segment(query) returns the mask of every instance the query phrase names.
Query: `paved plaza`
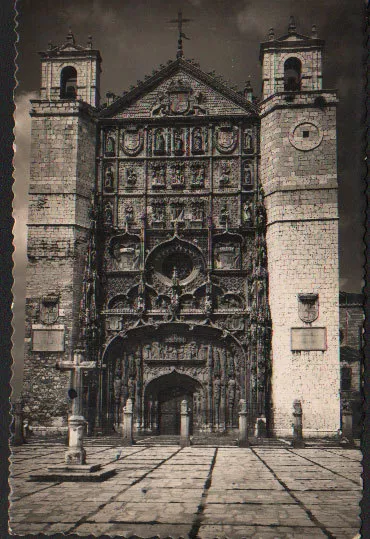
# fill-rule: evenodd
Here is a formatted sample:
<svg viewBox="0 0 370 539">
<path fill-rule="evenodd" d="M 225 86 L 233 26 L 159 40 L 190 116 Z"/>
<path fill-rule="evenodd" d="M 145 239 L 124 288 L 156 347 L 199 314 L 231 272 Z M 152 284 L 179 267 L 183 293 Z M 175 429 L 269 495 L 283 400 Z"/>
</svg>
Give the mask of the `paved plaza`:
<svg viewBox="0 0 370 539">
<path fill-rule="evenodd" d="M 68 534 L 122 536 L 192 538 L 211 539 L 251 537 L 265 539 L 325 537 L 343 539 L 352 539 L 360 529 L 359 504 L 361 497 L 361 453 L 358 449 L 320 448 L 291 449 L 287 447 L 258 447 L 248 448 L 226 447 L 192 447 L 181 449 L 177 446 L 135 446 L 123 448 L 108 445 L 87 444 L 88 463 L 115 464 L 117 475 L 101 483 L 56 482 L 48 483 L 28 481 L 30 474 L 45 470 L 48 465 L 62 463 L 65 449 L 61 443 L 35 442 L 31 444 L 13 448 L 12 465 L 10 523 L 12 534 L 43 533 L 51 535 L 61 532 Z"/>
</svg>

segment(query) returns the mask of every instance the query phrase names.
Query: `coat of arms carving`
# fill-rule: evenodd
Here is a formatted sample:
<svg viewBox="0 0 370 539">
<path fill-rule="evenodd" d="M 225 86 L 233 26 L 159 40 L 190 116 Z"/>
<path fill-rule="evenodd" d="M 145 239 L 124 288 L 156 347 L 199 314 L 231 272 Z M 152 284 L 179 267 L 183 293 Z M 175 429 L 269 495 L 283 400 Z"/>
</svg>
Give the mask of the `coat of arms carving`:
<svg viewBox="0 0 370 539">
<path fill-rule="evenodd" d="M 144 139 L 143 135 L 142 130 L 136 128 L 135 126 L 131 128 L 127 128 L 122 132 L 121 139 L 121 148 L 124 153 L 129 156 L 135 156 L 139 154 L 143 149 Z"/>
<path fill-rule="evenodd" d="M 318 318 L 319 312 L 318 294 L 312 293 L 305 294 L 299 294 L 298 297 L 299 302 L 298 305 L 298 313 L 300 318 L 303 322 L 310 323 L 314 321 Z"/>
<path fill-rule="evenodd" d="M 216 128 L 215 133 L 214 139 L 215 145 L 217 149 L 220 153 L 232 153 L 236 148 L 238 141 L 238 128 L 235 126 L 227 125 L 225 126 L 220 126 Z"/>
<path fill-rule="evenodd" d="M 159 94 L 156 101 L 153 106 L 152 111 L 152 116 L 185 115 L 191 115 L 206 114 L 206 110 L 203 105 L 204 105 L 205 98 L 201 91 L 195 94 L 190 84 L 180 78 L 171 81 L 166 91 Z"/>
<path fill-rule="evenodd" d="M 58 318 L 59 314 L 59 296 L 54 294 L 49 294 L 48 296 L 44 296 L 41 300 L 40 311 L 40 321 L 45 324 L 52 324 L 56 322 Z"/>
</svg>

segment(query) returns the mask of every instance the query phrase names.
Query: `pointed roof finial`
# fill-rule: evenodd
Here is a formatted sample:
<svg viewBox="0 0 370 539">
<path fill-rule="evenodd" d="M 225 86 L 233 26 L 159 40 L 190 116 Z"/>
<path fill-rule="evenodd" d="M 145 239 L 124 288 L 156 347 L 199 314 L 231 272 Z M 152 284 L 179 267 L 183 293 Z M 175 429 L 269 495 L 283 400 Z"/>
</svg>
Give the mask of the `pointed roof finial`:
<svg viewBox="0 0 370 539">
<path fill-rule="evenodd" d="M 311 33 L 311 37 L 313 38 L 317 38 L 317 28 L 315 24 L 313 25 L 312 26 Z"/>
<path fill-rule="evenodd" d="M 290 16 L 289 24 L 288 29 L 289 34 L 292 34 L 296 32 L 296 27 L 295 20 L 293 16 Z"/>
<path fill-rule="evenodd" d="M 75 38 L 72 32 L 71 28 L 69 28 L 68 33 L 66 37 L 66 41 L 74 45 L 75 45 Z"/>
<path fill-rule="evenodd" d="M 88 37 L 87 44 L 87 48 L 93 49 L 92 48 L 92 37 L 90 34 Z"/>
<path fill-rule="evenodd" d="M 275 35 L 274 28 L 271 27 L 269 30 L 269 32 L 268 36 L 270 41 L 274 40 L 275 39 Z"/>
</svg>

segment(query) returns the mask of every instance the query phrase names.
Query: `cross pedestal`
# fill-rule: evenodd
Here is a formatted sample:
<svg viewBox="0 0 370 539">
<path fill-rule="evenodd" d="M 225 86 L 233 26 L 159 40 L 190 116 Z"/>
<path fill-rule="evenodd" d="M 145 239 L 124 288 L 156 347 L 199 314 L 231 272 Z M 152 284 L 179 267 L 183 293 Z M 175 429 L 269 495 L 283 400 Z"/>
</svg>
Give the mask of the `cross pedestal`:
<svg viewBox="0 0 370 539">
<path fill-rule="evenodd" d="M 75 349 L 72 363 L 68 361 L 57 363 L 57 369 L 63 371 L 72 371 L 76 395 L 72 401 L 72 412 L 68 419 L 69 447 L 65 455 L 65 463 L 69 465 L 82 465 L 86 463 L 86 452 L 83 446 L 83 440 L 86 423 L 82 410 L 83 404 L 82 396 L 83 392 L 82 375 L 84 370 L 93 370 L 97 365 L 92 361 L 88 362 L 84 361 L 84 353 L 82 349 Z"/>
<path fill-rule="evenodd" d="M 94 465 L 86 465 L 86 452 L 83 446 L 83 439 L 86 426 L 86 422 L 82 412 L 83 403 L 82 396 L 83 392 L 82 375 L 84 370 L 93 370 L 96 366 L 95 361 L 84 361 L 84 351 L 81 349 L 76 349 L 73 356 L 73 361 L 69 361 L 59 362 L 56 366 L 58 370 L 65 371 L 71 371 L 73 374 L 74 387 L 72 405 L 72 414 L 68 417 L 69 440 L 69 447 L 65 454 L 65 464 L 52 466 L 48 467 L 47 472 L 31 474 L 31 480 L 38 481 L 101 481 L 110 477 L 115 474 L 115 469 L 111 467 L 102 470 L 100 464 Z"/>
</svg>

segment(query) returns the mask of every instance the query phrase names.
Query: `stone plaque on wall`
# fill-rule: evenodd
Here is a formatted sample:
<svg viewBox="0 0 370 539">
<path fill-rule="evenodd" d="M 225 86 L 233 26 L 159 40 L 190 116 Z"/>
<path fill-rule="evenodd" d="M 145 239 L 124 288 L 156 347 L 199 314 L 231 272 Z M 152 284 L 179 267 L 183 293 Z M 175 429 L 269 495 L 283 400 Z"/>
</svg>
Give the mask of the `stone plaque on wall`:
<svg viewBox="0 0 370 539">
<path fill-rule="evenodd" d="M 302 328 L 291 328 L 291 351 L 324 351 L 327 349 L 326 336 L 326 328 L 320 327 L 306 327 Z"/>
<path fill-rule="evenodd" d="M 32 351 L 39 352 L 64 352 L 64 345 L 65 329 L 63 325 L 46 326 L 38 325 L 32 325 Z"/>
</svg>

